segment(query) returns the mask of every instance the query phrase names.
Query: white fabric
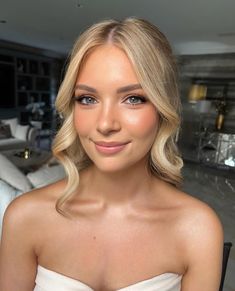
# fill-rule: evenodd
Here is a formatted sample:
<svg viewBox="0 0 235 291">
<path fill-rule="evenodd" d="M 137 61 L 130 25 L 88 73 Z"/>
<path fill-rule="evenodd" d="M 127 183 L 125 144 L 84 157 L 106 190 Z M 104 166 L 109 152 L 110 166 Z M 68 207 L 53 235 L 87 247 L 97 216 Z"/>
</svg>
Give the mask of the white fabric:
<svg viewBox="0 0 235 291">
<path fill-rule="evenodd" d="M 29 191 L 32 187 L 29 180 L 27 178 L 12 162 L 7 159 L 4 155 L 0 154 L 0 179 L 1 179 L 9 184 L 15 188 L 25 192 Z"/>
<path fill-rule="evenodd" d="M 42 121 L 30 121 L 30 124 L 34 127 L 38 129 L 42 129 Z"/>
<path fill-rule="evenodd" d="M 15 133 L 14 137 L 15 135 L 15 138 L 17 138 L 21 140 L 27 140 L 27 135 L 29 130 L 29 126 L 27 125 L 23 125 L 17 124 Z"/>
<path fill-rule="evenodd" d="M 34 291 L 95 291 L 91 287 L 80 281 L 71 278 L 53 271 L 47 269 L 41 266 L 38 266 L 37 275 L 35 280 L 36 284 Z M 182 276 L 177 274 L 171 273 L 165 273 L 154 277 L 120 289 L 115 291 L 180 291 L 181 287 L 181 282 Z"/>
<path fill-rule="evenodd" d="M 5 211 L 7 207 L 14 198 L 22 193 L 23 192 L 12 187 L 8 184 L 2 180 L 0 180 L 0 238 L 1 236 L 2 222 Z"/>
<path fill-rule="evenodd" d="M 11 132 L 12 136 L 15 136 L 16 128 L 18 123 L 18 119 L 16 118 L 12 118 L 10 119 L 3 119 L 1 120 L 3 124 L 9 124 L 11 129 Z"/>
<path fill-rule="evenodd" d="M 38 170 L 34 172 L 28 173 L 27 176 L 31 183 L 35 188 L 39 188 L 57 181 L 64 178 L 65 176 L 65 172 L 62 166 L 60 165 L 57 165 L 53 166 L 47 166 L 43 167 Z"/>
</svg>

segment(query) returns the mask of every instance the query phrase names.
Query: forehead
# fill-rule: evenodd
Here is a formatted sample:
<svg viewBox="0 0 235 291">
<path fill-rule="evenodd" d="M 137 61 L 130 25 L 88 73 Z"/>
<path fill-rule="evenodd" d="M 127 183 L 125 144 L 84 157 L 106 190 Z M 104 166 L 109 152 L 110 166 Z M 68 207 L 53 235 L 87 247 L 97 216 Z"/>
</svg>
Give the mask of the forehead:
<svg viewBox="0 0 235 291">
<path fill-rule="evenodd" d="M 94 79 L 98 81 L 112 79 L 121 79 L 125 78 L 132 79 L 132 82 L 137 81 L 137 77 L 133 66 L 127 55 L 123 50 L 116 46 L 112 44 L 107 44 L 95 48 L 87 55 L 81 65 L 78 76 L 77 81 L 78 83 L 86 79 Z"/>
</svg>

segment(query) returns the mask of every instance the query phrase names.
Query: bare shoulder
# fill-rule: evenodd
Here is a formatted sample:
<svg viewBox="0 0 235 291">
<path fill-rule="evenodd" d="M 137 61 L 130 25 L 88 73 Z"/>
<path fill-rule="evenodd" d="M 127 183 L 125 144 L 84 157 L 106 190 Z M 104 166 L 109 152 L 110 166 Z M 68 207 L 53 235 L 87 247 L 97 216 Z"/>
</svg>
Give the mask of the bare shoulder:
<svg viewBox="0 0 235 291">
<path fill-rule="evenodd" d="M 65 182 L 60 180 L 60 182 L 23 194 L 12 201 L 5 212 L 4 216 L 1 243 L 0 246 L 0 290 L 15 290 L 17 285 L 17 290 L 32 290 L 35 284 L 34 281 L 36 274 L 37 260 L 40 249 L 41 243 L 44 239 L 44 233 L 49 230 L 51 226 L 47 222 L 48 218 L 53 217 L 54 219 L 53 213 L 56 212 L 53 205 L 63 189 Z"/>
<path fill-rule="evenodd" d="M 223 228 L 219 218 L 215 211 L 210 206 L 186 193 L 170 186 L 166 185 L 164 193 L 174 213 L 172 221 L 172 225 L 174 226 L 174 243 L 178 242 L 180 257 L 183 265 L 184 273 L 182 284 L 182 290 L 217 290 L 220 281 L 223 252 L 223 244 L 224 240 L 223 233 Z"/>
<path fill-rule="evenodd" d="M 222 225 L 219 218 L 214 209 L 204 202 L 180 190 L 175 188 L 171 189 L 171 196 L 179 211 L 179 218 L 178 222 L 180 227 L 182 231 L 184 231 L 187 238 L 192 238 L 205 241 L 208 236 L 208 238 L 217 236 L 219 237 L 223 236 L 223 230 Z"/>
<path fill-rule="evenodd" d="M 173 202 L 176 206 L 177 219 L 175 219 L 175 226 L 177 230 L 177 238 L 181 246 L 182 259 L 184 262 L 185 269 L 188 274 L 193 270 L 200 274 L 199 270 L 203 270 L 206 266 L 212 270 L 215 270 L 213 274 L 217 274 L 216 280 L 218 281 L 223 250 L 223 243 L 224 239 L 223 234 L 223 228 L 220 220 L 217 214 L 210 206 L 186 193 L 183 192 L 177 189 L 172 189 L 169 193 L 169 197 L 171 197 Z"/>
<path fill-rule="evenodd" d="M 219 218 L 215 211 L 209 205 L 202 201 L 166 183 L 162 184 L 162 195 L 167 204 L 173 209 L 176 209 L 178 219 L 177 222 L 182 225 L 186 232 L 187 230 L 189 236 L 191 232 L 198 230 L 197 235 L 203 234 L 203 231 L 205 231 L 209 234 L 208 232 L 211 231 L 222 232 L 222 226 Z"/>
<path fill-rule="evenodd" d="M 179 192 L 182 197 L 182 219 L 184 226 L 182 226 L 187 233 L 188 238 L 193 238 L 199 241 L 204 241 L 217 238 L 215 237 L 222 238 L 223 236 L 223 228 L 220 220 L 217 214 L 214 209 L 204 202 L 189 195 L 189 194 L 183 192 Z"/>
<path fill-rule="evenodd" d="M 217 244 L 220 245 L 223 240 L 223 228 L 219 218 L 215 211 L 208 205 L 202 201 L 168 184 L 162 184 L 162 199 L 169 209 L 171 209 L 172 217 L 172 223 L 177 231 L 179 240 L 181 245 L 184 246 L 184 250 L 188 248 L 190 253 L 192 250 L 192 246 L 196 247 L 197 245 L 200 250 L 202 249 L 202 242 L 205 246 L 209 246 Z"/>
<path fill-rule="evenodd" d="M 18 228 L 22 226 L 25 229 L 31 225 L 31 226 L 35 225 L 36 220 L 43 218 L 43 212 L 49 211 L 54 208 L 54 204 L 64 190 L 66 182 L 65 179 L 55 183 L 44 187 L 43 188 L 35 189 L 29 192 L 23 194 L 14 199 L 9 205 L 6 210 L 4 216 L 4 225 L 10 225 Z"/>
</svg>

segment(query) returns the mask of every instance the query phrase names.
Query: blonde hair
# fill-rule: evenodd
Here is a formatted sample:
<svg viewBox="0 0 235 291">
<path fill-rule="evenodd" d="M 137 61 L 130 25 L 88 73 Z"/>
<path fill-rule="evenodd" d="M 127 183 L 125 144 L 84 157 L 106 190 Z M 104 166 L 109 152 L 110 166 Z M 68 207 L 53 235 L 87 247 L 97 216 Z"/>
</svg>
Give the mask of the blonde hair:
<svg viewBox="0 0 235 291">
<path fill-rule="evenodd" d="M 152 103 L 154 104 L 160 117 L 157 135 L 149 156 L 149 169 L 153 174 L 170 183 L 177 186 L 181 183 L 181 175 L 180 170 L 183 164 L 182 160 L 179 155 L 175 141 L 180 124 L 180 104 L 177 83 L 175 62 L 170 45 L 165 36 L 153 25 L 146 20 L 134 18 L 128 18 L 122 21 L 110 20 L 105 20 L 94 25 L 81 34 L 74 46 L 70 56 L 70 60 L 65 77 L 59 90 L 56 102 L 56 107 L 58 111 L 63 117 L 64 121 L 54 140 L 53 147 L 53 154 L 60 160 L 64 167 L 68 176 L 67 185 L 63 194 L 57 201 L 56 208 L 59 213 L 66 215 L 65 211 L 62 207 L 66 201 L 72 197 L 79 183 L 79 170 L 83 169 L 92 163 L 81 146 L 79 139 L 74 127 L 73 121 L 74 103 L 72 98 L 74 91 L 75 83 L 83 62 L 90 52 L 96 47 L 107 43 L 111 43 L 124 50 L 133 65 L 139 81 L 143 89 Z"/>
</svg>

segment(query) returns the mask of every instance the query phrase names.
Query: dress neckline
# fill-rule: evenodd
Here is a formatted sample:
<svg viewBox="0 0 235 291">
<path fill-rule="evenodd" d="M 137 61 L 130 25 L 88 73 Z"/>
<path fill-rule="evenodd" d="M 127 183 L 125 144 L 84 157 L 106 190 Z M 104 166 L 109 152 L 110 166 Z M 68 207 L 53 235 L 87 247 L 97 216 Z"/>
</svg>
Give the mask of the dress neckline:
<svg viewBox="0 0 235 291">
<path fill-rule="evenodd" d="M 172 277 L 178 278 L 181 280 L 182 275 L 176 273 L 166 272 L 144 280 L 136 282 L 136 283 L 121 288 L 115 291 L 125 291 L 132 290 L 128 288 L 139 287 L 143 287 L 146 285 L 144 284 L 156 283 L 159 281 L 163 280 L 163 278 L 166 279 Z M 94 291 L 91 286 L 77 279 L 72 278 L 68 276 L 64 275 L 60 273 L 46 268 L 40 265 L 38 265 L 38 270 L 49 275 L 52 274 L 50 275 L 56 276 L 64 280 L 70 281 L 74 285 L 79 284 L 81 287 L 81 285 L 86 288 L 87 288 L 87 291 Z"/>
</svg>

